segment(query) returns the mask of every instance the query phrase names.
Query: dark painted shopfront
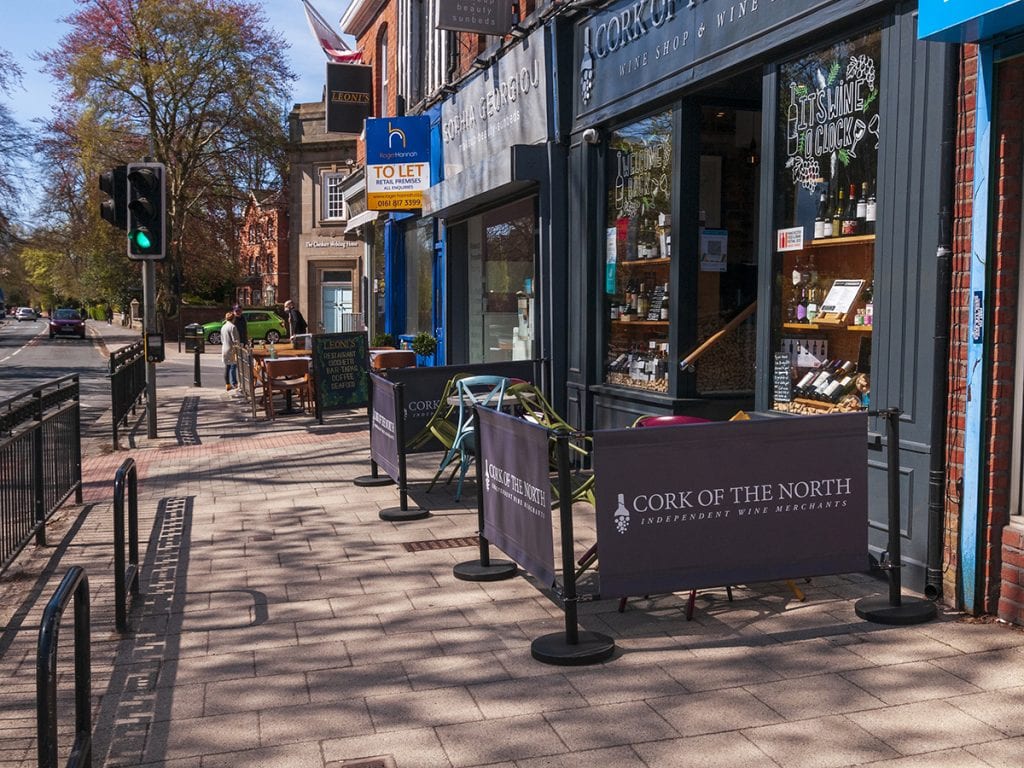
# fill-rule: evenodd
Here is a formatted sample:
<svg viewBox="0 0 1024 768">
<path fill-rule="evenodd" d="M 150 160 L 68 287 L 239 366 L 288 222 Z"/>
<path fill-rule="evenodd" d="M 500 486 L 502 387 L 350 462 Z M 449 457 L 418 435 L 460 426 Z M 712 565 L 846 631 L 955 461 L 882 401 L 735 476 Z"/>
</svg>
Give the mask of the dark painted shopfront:
<svg viewBox="0 0 1024 768">
<path fill-rule="evenodd" d="M 569 151 L 568 286 L 566 397 L 569 420 L 589 428 L 628 426 L 643 413 L 681 413 L 725 419 L 739 409 L 796 414 L 898 407 L 902 412 L 900 465 L 906 585 L 924 590 L 929 531 L 936 534 L 928 472 L 943 430 L 932 404 L 943 401 L 932 340 L 940 317 L 936 263 L 940 234 L 943 132 L 954 118 L 945 107 L 948 53 L 943 46 L 918 41 L 916 3 L 851 0 L 646 0 L 613 4 L 579 19 L 575 30 L 572 140 Z M 871 493 L 870 553 L 880 559 L 886 540 L 884 421 L 872 417 L 868 436 Z"/>
<path fill-rule="evenodd" d="M 423 214 L 444 221 L 438 232 L 443 245 L 445 281 L 443 295 L 445 357 L 448 363 L 476 363 L 544 357 L 550 360 L 553 381 L 564 381 L 566 308 L 564 298 L 565 274 L 564 146 L 551 139 L 557 135 L 554 103 L 551 25 L 538 27 L 529 36 L 506 47 L 483 70 L 459 84 L 457 91 L 443 99 L 438 136 L 443 158 L 443 181 L 426 192 Z"/>
</svg>

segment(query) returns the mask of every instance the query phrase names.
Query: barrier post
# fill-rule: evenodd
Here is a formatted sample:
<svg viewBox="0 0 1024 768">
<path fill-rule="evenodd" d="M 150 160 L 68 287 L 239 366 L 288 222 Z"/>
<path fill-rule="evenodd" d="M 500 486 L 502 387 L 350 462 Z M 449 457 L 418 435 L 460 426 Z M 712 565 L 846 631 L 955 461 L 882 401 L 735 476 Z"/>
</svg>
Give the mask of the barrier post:
<svg viewBox="0 0 1024 768">
<path fill-rule="evenodd" d="M 901 514 L 899 458 L 899 419 L 902 412 L 897 407 L 877 412 L 887 420 L 887 479 L 888 529 L 887 552 L 883 554 L 881 568 L 886 570 L 889 581 L 889 597 L 875 596 L 862 598 L 855 603 L 855 611 L 858 616 L 868 621 L 892 625 L 908 625 L 926 622 L 936 617 L 937 609 L 933 601 L 917 598 L 904 598 L 901 593 Z"/>
<path fill-rule="evenodd" d="M 477 509 L 479 552 L 479 559 L 474 561 L 465 561 L 454 566 L 453 575 L 460 580 L 471 581 L 496 581 L 511 578 L 517 574 L 518 568 L 515 563 L 505 560 L 491 560 L 489 554 L 489 543 L 484 534 L 485 521 L 484 516 L 484 481 L 479 477 L 480 467 L 479 455 L 481 442 L 479 418 L 474 418 L 474 432 L 478 455 L 478 459 L 475 463 L 477 475 Z"/>
<path fill-rule="evenodd" d="M 394 385 L 395 407 L 396 414 L 395 423 L 395 440 L 397 445 L 399 474 L 398 487 L 400 498 L 400 506 L 396 508 L 388 508 L 380 510 L 379 515 L 380 519 L 390 521 L 408 521 L 426 518 L 430 514 L 429 510 L 418 507 L 411 510 L 408 505 L 405 442 L 404 415 L 404 384 L 400 382 Z M 373 462 L 373 470 L 377 471 L 377 465 Z M 370 389 L 370 396 L 372 401 L 372 383 Z M 371 428 L 373 430 L 371 414 Z"/>
<path fill-rule="evenodd" d="M 57 645 L 60 621 L 69 600 L 74 599 L 75 739 L 66 765 L 70 768 L 90 768 L 92 743 L 91 703 L 90 631 L 88 579 L 81 566 L 71 566 L 44 610 L 38 639 L 36 679 L 37 683 L 37 751 L 39 768 L 57 768 Z"/>
<path fill-rule="evenodd" d="M 33 418 L 37 425 L 32 434 L 32 481 L 34 514 L 36 530 L 36 546 L 45 546 L 47 542 L 45 527 L 46 515 L 44 465 L 44 456 L 43 403 L 41 391 L 36 391 L 33 395 L 36 414 Z"/>
<path fill-rule="evenodd" d="M 129 589 L 134 600 L 139 593 L 138 505 L 137 498 L 137 469 L 133 459 L 129 458 L 122 463 L 115 476 L 114 489 L 114 549 L 115 609 L 115 623 L 118 631 L 123 633 L 129 630 L 127 604 L 127 600 Z M 128 562 L 126 568 L 125 555 L 125 523 L 124 500 L 126 483 L 128 492 Z"/>
<path fill-rule="evenodd" d="M 535 639 L 530 646 L 533 658 L 544 663 L 565 666 L 575 666 L 599 663 L 611 657 L 615 650 L 614 639 L 600 633 L 578 630 L 578 606 L 579 598 L 576 591 L 575 556 L 573 549 L 572 498 L 569 447 L 570 434 L 563 430 L 556 432 L 556 451 L 558 467 L 559 501 L 559 511 L 561 534 L 561 556 L 563 577 L 562 598 L 565 614 L 565 632 L 546 635 Z"/>
<path fill-rule="evenodd" d="M 371 456 L 370 462 L 371 470 L 369 475 L 358 476 L 352 480 L 353 484 L 359 487 L 372 487 L 389 485 L 394 482 L 389 476 L 385 475 L 381 476 L 377 465 Z M 368 420 L 372 430 L 373 416 L 373 390 L 372 381 L 369 380 L 369 373 L 367 373 L 368 385 L 368 404 L 367 408 Z M 319 423 L 324 423 L 318 409 Z"/>
</svg>

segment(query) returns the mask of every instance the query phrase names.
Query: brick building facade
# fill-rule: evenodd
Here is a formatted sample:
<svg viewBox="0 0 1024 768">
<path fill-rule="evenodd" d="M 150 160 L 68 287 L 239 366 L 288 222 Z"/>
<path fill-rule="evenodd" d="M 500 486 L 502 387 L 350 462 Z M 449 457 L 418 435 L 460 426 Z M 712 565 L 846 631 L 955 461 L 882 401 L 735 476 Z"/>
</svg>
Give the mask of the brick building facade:
<svg viewBox="0 0 1024 768">
<path fill-rule="evenodd" d="M 289 222 L 286 191 L 252 192 L 246 206 L 239 242 L 239 271 L 241 276 L 236 291 L 236 302 L 244 306 L 272 306 L 290 295 L 289 248 L 288 236 Z"/>
</svg>

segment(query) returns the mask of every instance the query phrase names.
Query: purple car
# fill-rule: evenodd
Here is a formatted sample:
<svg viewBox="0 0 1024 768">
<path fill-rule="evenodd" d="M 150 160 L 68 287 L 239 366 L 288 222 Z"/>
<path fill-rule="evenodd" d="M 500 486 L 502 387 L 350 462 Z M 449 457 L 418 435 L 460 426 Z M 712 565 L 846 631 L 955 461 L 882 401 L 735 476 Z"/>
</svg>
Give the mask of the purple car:
<svg viewBox="0 0 1024 768">
<path fill-rule="evenodd" d="M 85 325 L 81 316 L 77 310 L 71 309 L 57 309 L 51 315 L 49 322 L 49 338 L 53 339 L 57 335 L 72 335 L 84 339 L 86 335 Z"/>
</svg>

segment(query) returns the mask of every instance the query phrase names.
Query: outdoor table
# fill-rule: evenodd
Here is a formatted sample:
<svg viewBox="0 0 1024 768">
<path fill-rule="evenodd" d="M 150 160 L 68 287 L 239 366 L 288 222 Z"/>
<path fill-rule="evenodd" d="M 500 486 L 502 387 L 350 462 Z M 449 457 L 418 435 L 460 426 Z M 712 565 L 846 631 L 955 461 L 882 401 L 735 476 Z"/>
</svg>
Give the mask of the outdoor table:
<svg viewBox="0 0 1024 768">
<path fill-rule="evenodd" d="M 308 371 L 311 376 L 313 372 L 312 359 L 309 350 L 286 347 L 282 348 L 275 348 L 277 358 L 306 359 Z M 253 370 L 254 384 L 262 382 L 262 371 L 264 361 L 270 359 L 269 349 L 253 347 L 253 357 L 254 361 Z M 288 414 L 297 412 L 292 408 L 292 393 L 289 389 L 286 393 L 286 408 L 283 413 Z M 267 392 L 264 396 L 271 396 Z"/>
</svg>

